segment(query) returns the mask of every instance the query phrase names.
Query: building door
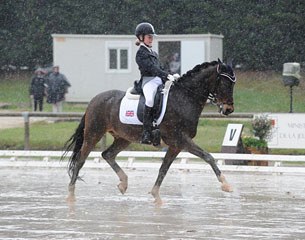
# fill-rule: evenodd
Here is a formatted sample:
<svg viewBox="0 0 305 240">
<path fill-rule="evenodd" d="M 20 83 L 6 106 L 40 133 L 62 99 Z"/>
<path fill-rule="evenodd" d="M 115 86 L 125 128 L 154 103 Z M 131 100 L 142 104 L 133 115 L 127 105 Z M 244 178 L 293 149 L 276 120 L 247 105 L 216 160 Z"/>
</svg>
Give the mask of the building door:
<svg viewBox="0 0 305 240">
<path fill-rule="evenodd" d="M 158 47 L 159 57 L 162 64 L 165 70 L 171 72 L 172 74 L 176 73 L 181 74 L 181 57 L 180 59 L 181 53 L 181 42 L 179 41 L 159 41 L 158 43 Z"/>
<path fill-rule="evenodd" d="M 198 64 L 201 64 L 206 61 L 205 52 L 205 45 L 203 40 L 183 40 L 181 43 L 181 73 L 183 74 L 190 70 L 195 66 Z"/>
</svg>

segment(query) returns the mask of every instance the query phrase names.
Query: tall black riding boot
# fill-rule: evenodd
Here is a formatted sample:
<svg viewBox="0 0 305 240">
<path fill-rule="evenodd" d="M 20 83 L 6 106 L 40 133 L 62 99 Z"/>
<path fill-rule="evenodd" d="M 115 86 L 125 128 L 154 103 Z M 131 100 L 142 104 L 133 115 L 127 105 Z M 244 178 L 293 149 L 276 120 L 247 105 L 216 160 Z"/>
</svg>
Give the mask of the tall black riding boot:
<svg viewBox="0 0 305 240">
<path fill-rule="evenodd" d="M 153 119 L 152 112 L 152 108 L 145 105 L 143 120 L 143 130 L 141 143 L 144 144 L 151 144 L 152 142 L 152 125 Z"/>
</svg>

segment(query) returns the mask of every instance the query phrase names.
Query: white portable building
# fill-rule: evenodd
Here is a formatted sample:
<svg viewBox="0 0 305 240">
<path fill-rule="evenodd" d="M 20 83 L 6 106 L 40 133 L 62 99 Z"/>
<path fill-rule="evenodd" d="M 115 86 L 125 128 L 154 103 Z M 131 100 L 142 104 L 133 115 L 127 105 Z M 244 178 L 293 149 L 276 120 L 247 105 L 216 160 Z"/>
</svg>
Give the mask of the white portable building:
<svg viewBox="0 0 305 240">
<path fill-rule="evenodd" d="M 135 44 L 136 37 L 132 35 L 85 35 L 63 34 L 53 34 L 53 65 L 60 65 L 60 72 L 65 74 L 71 84 L 67 97 L 67 101 L 72 102 L 88 102 L 97 94 L 101 92 L 113 89 L 125 90 L 133 85 L 134 81 L 140 78 L 138 67 L 135 61 L 135 56 L 138 48 Z M 216 60 L 223 57 L 223 36 L 211 34 L 191 34 L 189 35 L 159 35 L 154 38 L 153 49 L 159 53 L 160 59 L 163 64 L 166 68 L 171 69 L 174 74 L 176 72 L 181 74 L 185 73 L 196 65 L 205 62 Z"/>
</svg>

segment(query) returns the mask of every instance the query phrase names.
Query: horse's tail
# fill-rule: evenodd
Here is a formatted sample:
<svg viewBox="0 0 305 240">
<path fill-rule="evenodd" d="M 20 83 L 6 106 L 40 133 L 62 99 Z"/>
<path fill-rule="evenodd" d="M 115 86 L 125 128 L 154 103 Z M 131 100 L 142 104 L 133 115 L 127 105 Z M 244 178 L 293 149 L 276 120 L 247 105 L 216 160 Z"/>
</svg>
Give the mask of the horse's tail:
<svg viewBox="0 0 305 240">
<path fill-rule="evenodd" d="M 81 121 L 75 131 L 75 132 L 65 144 L 64 147 L 64 152 L 61 158 L 62 159 L 66 156 L 69 151 L 73 148 L 73 151 L 69 159 L 68 168 L 68 173 L 71 179 L 73 171 L 77 160 L 80 153 L 81 148 L 84 140 L 84 136 L 85 118 L 85 114 L 84 114 L 81 120 Z"/>
</svg>

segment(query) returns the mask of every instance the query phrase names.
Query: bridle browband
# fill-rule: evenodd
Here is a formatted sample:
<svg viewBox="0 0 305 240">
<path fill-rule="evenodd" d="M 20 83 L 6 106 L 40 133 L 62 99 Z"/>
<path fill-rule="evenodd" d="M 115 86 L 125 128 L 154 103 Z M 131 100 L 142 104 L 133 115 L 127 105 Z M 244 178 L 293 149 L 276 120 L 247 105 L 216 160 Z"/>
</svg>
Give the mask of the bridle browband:
<svg viewBox="0 0 305 240">
<path fill-rule="evenodd" d="M 223 76 L 227 78 L 232 82 L 235 83 L 236 82 L 236 78 L 234 73 L 233 71 L 233 75 L 231 75 L 227 73 L 220 73 L 219 68 L 220 63 L 219 65 L 218 63 L 217 67 L 217 71 L 218 75 Z"/>
</svg>

